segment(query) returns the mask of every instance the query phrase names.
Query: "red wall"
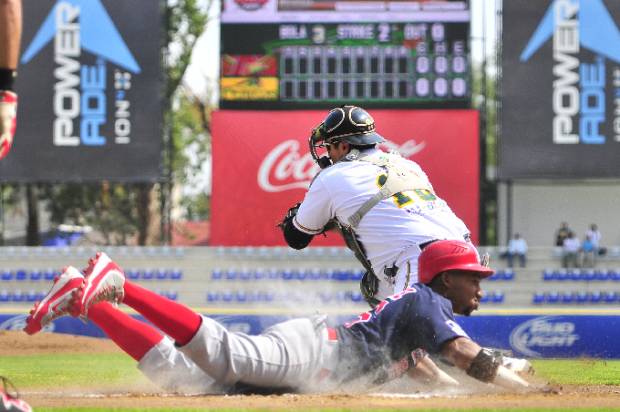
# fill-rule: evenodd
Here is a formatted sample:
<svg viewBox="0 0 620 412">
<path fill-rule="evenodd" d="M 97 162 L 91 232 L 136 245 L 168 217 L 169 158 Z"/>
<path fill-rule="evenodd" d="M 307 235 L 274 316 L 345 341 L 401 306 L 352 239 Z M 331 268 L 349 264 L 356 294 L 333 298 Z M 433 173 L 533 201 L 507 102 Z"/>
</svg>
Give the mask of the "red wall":
<svg viewBox="0 0 620 412">
<path fill-rule="evenodd" d="M 318 168 L 312 161 L 306 141 L 312 128 L 323 120 L 328 111 L 227 111 L 213 113 L 213 163 L 211 245 L 273 246 L 285 244 L 281 232 L 276 226 L 291 205 L 302 200 L 307 187 Z M 458 216 L 464 220 L 472 232 L 474 241 L 478 240 L 479 173 L 478 112 L 471 110 L 371 110 L 378 132 L 388 140 L 388 145 L 399 150 L 402 155 L 418 162 L 427 173 L 438 195 L 446 200 Z M 329 239 L 321 236 L 314 239 L 312 245 L 342 245 L 338 235 L 330 234 Z"/>
</svg>

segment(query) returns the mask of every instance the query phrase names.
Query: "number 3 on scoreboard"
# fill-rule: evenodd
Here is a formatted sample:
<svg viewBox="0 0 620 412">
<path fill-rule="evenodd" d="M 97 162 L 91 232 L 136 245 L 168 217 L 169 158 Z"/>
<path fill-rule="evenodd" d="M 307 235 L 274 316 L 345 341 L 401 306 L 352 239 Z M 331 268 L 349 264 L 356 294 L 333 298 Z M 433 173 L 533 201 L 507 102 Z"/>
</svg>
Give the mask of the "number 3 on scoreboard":
<svg viewBox="0 0 620 412">
<path fill-rule="evenodd" d="M 325 42 L 326 37 L 325 32 L 325 27 L 321 25 L 316 25 L 312 27 L 312 39 L 313 43 L 317 44 L 321 44 Z"/>
</svg>

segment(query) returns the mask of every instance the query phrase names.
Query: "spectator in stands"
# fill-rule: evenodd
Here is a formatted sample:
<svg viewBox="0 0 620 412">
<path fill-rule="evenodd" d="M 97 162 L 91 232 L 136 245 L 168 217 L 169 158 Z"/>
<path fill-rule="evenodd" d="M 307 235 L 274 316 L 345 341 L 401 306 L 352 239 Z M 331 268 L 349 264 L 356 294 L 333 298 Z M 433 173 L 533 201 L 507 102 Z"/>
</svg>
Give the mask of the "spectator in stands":
<svg viewBox="0 0 620 412">
<path fill-rule="evenodd" d="M 589 232 L 585 237 L 584 241 L 581 245 L 581 257 L 582 267 L 594 267 L 597 253 L 598 253 L 598 249 Z"/>
<path fill-rule="evenodd" d="M 586 231 L 586 237 L 589 237 L 591 241 L 594 246 L 594 254 L 596 255 L 598 254 L 600 249 L 601 233 L 598 228 L 596 224 L 591 224 L 589 230 Z"/>
<path fill-rule="evenodd" d="M 508 242 L 507 259 L 508 267 L 512 268 L 515 255 L 519 260 L 520 267 L 524 268 L 526 265 L 526 256 L 528 248 L 525 239 L 521 237 L 519 233 L 515 233 L 512 239 Z"/>
<path fill-rule="evenodd" d="M 556 232 L 556 238 L 555 245 L 561 247 L 563 247 L 564 243 L 564 241 L 568 236 L 570 229 L 567 223 L 568 222 L 562 222 L 560 227 Z"/>
<path fill-rule="evenodd" d="M 580 249 L 581 245 L 579 240 L 573 231 L 569 231 L 568 236 L 564 239 L 562 247 L 562 268 L 578 268 L 578 256 Z"/>
</svg>

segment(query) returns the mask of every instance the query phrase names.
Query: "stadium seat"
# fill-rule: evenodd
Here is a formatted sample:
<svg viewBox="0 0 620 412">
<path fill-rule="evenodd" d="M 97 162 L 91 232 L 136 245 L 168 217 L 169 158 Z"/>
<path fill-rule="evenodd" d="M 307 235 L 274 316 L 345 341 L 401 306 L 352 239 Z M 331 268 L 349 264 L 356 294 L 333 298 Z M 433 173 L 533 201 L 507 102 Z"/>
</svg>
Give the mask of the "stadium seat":
<svg viewBox="0 0 620 412">
<path fill-rule="evenodd" d="M 558 269 L 555 273 L 555 280 L 560 281 L 565 281 L 570 279 L 570 276 L 567 270 L 565 269 Z"/>
<path fill-rule="evenodd" d="M 609 280 L 611 280 L 615 282 L 620 281 L 620 269 L 619 269 L 615 268 L 617 269 L 612 269 L 608 270 L 608 276 Z"/>
<path fill-rule="evenodd" d="M 167 280 L 168 278 L 168 271 L 162 268 L 160 268 L 155 270 L 155 279 L 160 281 L 163 280 Z"/>
<path fill-rule="evenodd" d="M 552 304 L 557 303 L 560 301 L 560 296 L 558 292 L 547 292 L 545 296 L 545 301 Z"/>
<path fill-rule="evenodd" d="M 358 282 L 361 281 L 365 272 L 364 269 L 355 269 L 351 271 L 350 281 Z"/>
<path fill-rule="evenodd" d="M 140 276 L 139 271 L 134 269 L 127 269 L 125 272 L 126 275 L 129 280 L 138 280 Z"/>
<path fill-rule="evenodd" d="M 265 269 L 261 268 L 257 268 L 252 272 L 253 274 L 253 279 L 259 281 L 265 279 L 267 276 Z"/>
<path fill-rule="evenodd" d="M 574 297 L 572 293 L 570 292 L 565 292 L 560 295 L 560 299 L 561 303 L 566 304 L 572 304 L 574 301 Z"/>
<path fill-rule="evenodd" d="M 41 270 L 35 269 L 34 269 L 30 271 L 29 274 L 30 281 L 39 281 L 43 278 L 43 274 Z"/>
<path fill-rule="evenodd" d="M 294 271 L 290 268 L 284 268 L 280 273 L 282 281 L 283 280 L 288 281 L 293 279 L 294 277 Z"/>
<path fill-rule="evenodd" d="M 16 303 L 23 302 L 26 300 L 26 294 L 25 294 L 19 290 L 16 290 L 12 292 L 14 293 L 10 293 L 10 300 L 13 302 L 18 302 Z"/>
<path fill-rule="evenodd" d="M 314 281 L 319 280 L 322 278 L 322 274 L 320 269 L 316 268 L 314 268 L 309 271 L 308 278 L 309 279 Z"/>
<path fill-rule="evenodd" d="M 575 295 L 575 302 L 578 303 L 585 303 L 587 302 L 589 298 L 589 294 L 585 292 L 577 292 Z"/>
<path fill-rule="evenodd" d="M 359 292 L 355 292 L 355 291 L 351 293 L 351 298 L 350 296 L 351 301 L 356 302 L 361 302 L 363 301 L 363 297 L 361 293 Z"/>
<path fill-rule="evenodd" d="M 35 302 L 37 299 L 38 301 L 38 294 L 36 291 L 32 290 L 31 290 L 26 293 L 25 300 L 28 302 Z"/>
<path fill-rule="evenodd" d="M 177 268 L 178 269 L 172 269 L 169 273 L 169 279 L 173 281 L 179 281 L 183 279 L 183 272 L 182 270 Z"/>
<path fill-rule="evenodd" d="M 15 272 L 15 280 L 18 281 L 25 281 L 28 279 L 27 272 L 25 269 L 17 269 Z"/>
<path fill-rule="evenodd" d="M 223 278 L 228 281 L 236 280 L 237 278 L 237 270 L 233 268 L 230 268 L 224 271 L 224 276 Z"/>
<path fill-rule="evenodd" d="M 605 281 L 609 280 L 609 278 L 607 270 L 603 269 L 596 269 L 595 272 L 595 280 L 598 281 Z"/>
<path fill-rule="evenodd" d="M 578 269 L 570 269 L 566 272 L 568 273 L 568 278 L 567 280 L 575 281 L 579 281 L 582 280 L 581 271 Z"/>
<path fill-rule="evenodd" d="M 214 280 L 221 280 L 223 277 L 223 270 L 219 268 L 214 268 L 211 274 L 211 279 Z"/>
<path fill-rule="evenodd" d="M 505 296 L 503 292 L 497 291 L 490 297 L 492 298 L 492 302 L 497 304 L 502 303 L 504 302 L 504 298 Z"/>
<path fill-rule="evenodd" d="M 601 302 L 602 296 L 603 295 L 599 292 L 593 292 L 589 294 L 589 302 L 592 303 L 597 303 Z"/>
<path fill-rule="evenodd" d="M 543 274 L 543 281 L 551 281 L 555 280 L 555 271 L 551 269 L 544 269 Z"/>
<path fill-rule="evenodd" d="M 582 280 L 589 282 L 594 281 L 596 277 L 596 272 L 592 269 L 584 269 L 582 272 Z"/>
<path fill-rule="evenodd" d="M 249 281 L 253 277 L 251 271 L 248 269 L 245 268 L 239 271 L 238 279 L 244 281 Z"/>
<path fill-rule="evenodd" d="M 618 293 L 616 292 L 607 292 L 602 295 L 602 300 L 606 303 L 616 303 L 618 300 Z"/>
<path fill-rule="evenodd" d="M 538 292 L 533 293 L 532 302 L 534 304 L 540 304 L 544 303 L 545 299 L 545 297 L 544 293 Z"/>
<path fill-rule="evenodd" d="M 272 268 L 267 271 L 267 279 L 272 280 L 277 280 L 280 278 L 280 274 L 278 270 L 274 268 Z"/>
<path fill-rule="evenodd" d="M 230 291 L 225 291 L 220 293 L 220 300 L 223 302 L 229 303 L 233 301 L 234 297 L 234 293 Z"/>
<path fill-rule="evenodd" d="M 0 290 L 0 303 L 8 302 L 10 299 L 9 292 L 6 290 Z"/>
<path fill-rule="evenodd" d="M 153 269 L 143 269 L 139 271 L 140 273 L 140 279 L 143 280 L 153 280 L 155 276 L 154 271 Z"/>
<path fill-rule="evenodd" d="M 295 273 L 295 279 L 300 281 L 304 281 L 308 279 L 309 277 L 309 271 L 303 268 L 298 270 Z"/>
<path fill-rule="evenodd" d="M 213 292 L 209 291 L 208 293 L 207 291 L 207 302 L 213 303 L 219 301 L 220 296 L 218 292 Z"/>
<path fill-rule="evenodd" d="M 0 273 L 0 279 L 3 281 L 9 281 L 13 280 L 13 277 L 14 275 L 12 271 L 5 269 Z"/>
<path fill-rule="evenodd" d="M 46 269 L 43 274 L 44 280 L 49 281 L 51 281 L 60 273 L 53 269 Z"/>
<path fill-rule="evenodd" d="M 505 269 L 502 274 L 501 280 L 507 281 L 511 281 L 514 280 L 515 276 L 515 273 L 513 269 Z"/>
</svg>

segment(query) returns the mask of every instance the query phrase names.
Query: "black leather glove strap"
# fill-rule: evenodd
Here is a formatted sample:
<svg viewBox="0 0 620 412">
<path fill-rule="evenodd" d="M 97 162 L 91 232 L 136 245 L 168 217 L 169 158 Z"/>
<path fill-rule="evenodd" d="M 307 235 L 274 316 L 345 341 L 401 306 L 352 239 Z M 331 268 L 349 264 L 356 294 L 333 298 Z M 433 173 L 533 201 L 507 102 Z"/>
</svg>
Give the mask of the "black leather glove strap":
<svg viewBox="0 0 620 412">
<path fill-rule="evenodd" d="M 489 382 L 493 381 L 497 374 L 497 370 L 502 363 L 502 356 L 483 348 L 473 360 L 467 371 L 467 375 L 484 382 Z"/>
</svg>

